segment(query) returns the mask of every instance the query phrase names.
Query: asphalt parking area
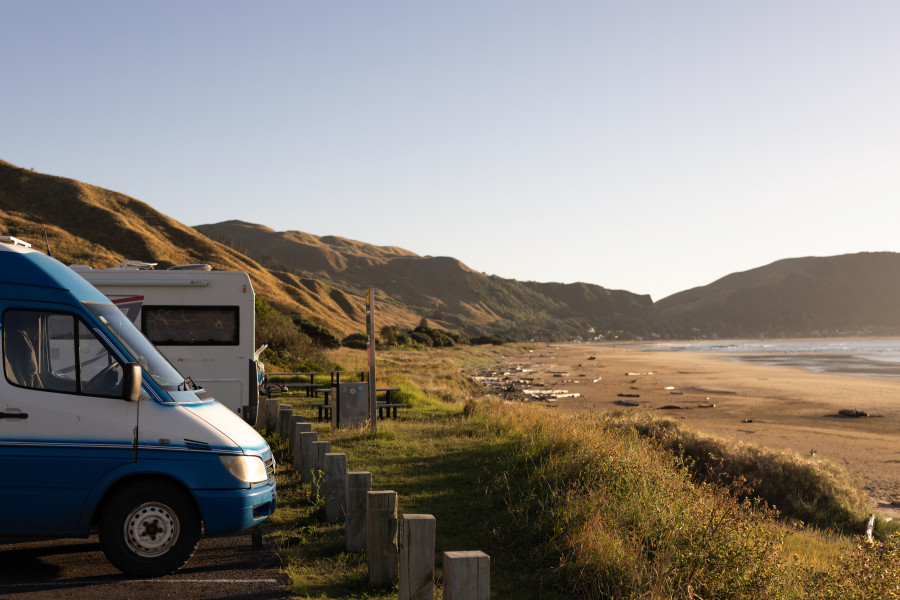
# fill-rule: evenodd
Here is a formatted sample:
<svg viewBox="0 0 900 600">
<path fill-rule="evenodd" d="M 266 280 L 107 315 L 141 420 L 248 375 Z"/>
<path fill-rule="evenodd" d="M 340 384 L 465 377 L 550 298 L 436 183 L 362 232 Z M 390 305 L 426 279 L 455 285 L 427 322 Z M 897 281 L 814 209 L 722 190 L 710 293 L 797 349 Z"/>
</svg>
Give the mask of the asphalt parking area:
<svg viewBox="0 0 900 600">
<path fill-rule="evenodd" d="M 35 598 L 81 598 L 112 599 L 133 598 L 137 599 L 174 598 L 185 600 L 235 599 L 258 600 L 290 598 L 288 579 L 275 565 L 275 558 L 266 542 L 261 550 L 253 548 L 249 533 L 202 539 L 193 557 L 184 567 L 172 575 L 150 579 L 135 579 L 124 576 L 107 562 L 96 536 L 85 539 L 7 541 L 0 538 L 0 594 L 4 599 Z"/>
</svg>

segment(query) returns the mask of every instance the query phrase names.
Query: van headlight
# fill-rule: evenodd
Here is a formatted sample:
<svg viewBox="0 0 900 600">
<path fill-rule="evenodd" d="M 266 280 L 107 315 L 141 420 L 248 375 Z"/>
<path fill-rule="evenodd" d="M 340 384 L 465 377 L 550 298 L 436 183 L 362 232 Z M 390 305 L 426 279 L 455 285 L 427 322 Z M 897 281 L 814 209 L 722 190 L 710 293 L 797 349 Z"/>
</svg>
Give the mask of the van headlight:
<svg viewBox="0 0 900 600">
<path fill-rule="evenodd" d="M 265 465 L 261 458 L 256 456 L 250 456 L 220 455 L 219 457 L 223 465 L 230 474 L 240 481 L 250 484 L 264 482 L 268 480 L 268 476 L 266 470 Z"/>
</svg>

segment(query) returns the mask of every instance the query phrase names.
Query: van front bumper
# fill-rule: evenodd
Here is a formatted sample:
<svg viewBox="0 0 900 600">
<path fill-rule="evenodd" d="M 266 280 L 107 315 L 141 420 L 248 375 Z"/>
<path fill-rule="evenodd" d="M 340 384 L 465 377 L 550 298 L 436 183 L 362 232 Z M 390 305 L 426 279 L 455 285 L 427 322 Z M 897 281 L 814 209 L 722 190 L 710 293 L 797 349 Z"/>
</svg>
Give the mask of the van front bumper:
<svg viewBox="0 0 900 600">
<path fill-rule="evenodd" d="M 247 489 L 229 490 L 195 490 L 194 495 L 202 514 L 206 534 L 220 534 L 240 531 L 258 525 L 271 515 L 276 510 L 276 484 L 270 483 Z"/>
</svg>

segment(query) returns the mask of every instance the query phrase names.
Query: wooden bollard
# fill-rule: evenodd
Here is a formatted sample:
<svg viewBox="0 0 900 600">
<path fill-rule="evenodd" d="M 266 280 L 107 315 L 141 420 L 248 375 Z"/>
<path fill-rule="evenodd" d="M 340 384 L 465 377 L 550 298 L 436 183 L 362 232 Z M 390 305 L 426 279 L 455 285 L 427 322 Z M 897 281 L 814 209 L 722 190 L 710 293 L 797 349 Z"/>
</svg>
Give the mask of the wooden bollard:
<svg viewBox="0 0 900 600">
<path fill-rule="evenodd" d="M 279 404 L 279 407 L 276 426 L 276 431 L 279 438 L 286 442 L 289 440 L 290 434 L 290 430 L 289 428 L 292 423 L 293 410 L 291 406 L 287 404 Z"/>
<path fill-rule="evenodd" d="M 334 523 L 344 521 L 346 502 L 346 453 L 326 453 L 325 458 L 325 501 L 326 521 Z"/>
<path fill-rule="evenodd" d="M 480 551 L 449 551 L 443 553 L 443 600 L 489 600 L 490 594 L 490 556 Z"/>
<path fill-rule="evenodd" d="M 318 432 L 305 432 L 300 434 L 301 452 L 301 467 L 300 471 L 301 477 L 301 483 L 310 483 L 314 480 L 312 476 L 314 470 L 316 457 L 314 451 L 313 443 L 318 442 Z"/>
<path fill-rule="evenodd" d="M 276 431 L 279 407 L 279 403 L 277 398 L 267 398 L 266 402 L 267 408 L 266 433 L 271 433 Z"/>
<path fill-rule="evenodd" d="M 313 451 L 315 454 L 315 464 L 312 483 L 314 494 L 315 499 L 324 499 L 325 454 L 331 452 L 331 441 L 318 441 L 313 443 Z"/>
<path fill-rule="evenodd" d="M 401 516 L 398 548 L 399 552 L 399 600 L 429 600 L 433 598 L 434 563 L 436 528 L 436 521 L 433 515 L 410 514 Z"/>
<path fill-rule="evenodd" d="M 255 427 L 259 432 L 265 433 L 265 431 L 267 420 L 267 416 L 268 398 L 263 396 L 258 397 L 257 412 L 257 417 Z"/>
<path fill-rule="evenodd" d="M 289 439 L 289 450 L 292 454 L 294 451 L 296 439 L 296 424 L 306 422 L 305 417 L 298 415 L 292 415 L 290 420 L 288 441 Z"/>
<path fill-rule="evenodd" d="M 367 493 L 372 489 L 372 478 L 370 472 L 347 472 L 345 536 L 345 551 L 350 552 L 358 552 L 366 548 L 367 524 Z"/>
<path fill-rule="evenodd" d="M 301 433 L 311 432 L 312 424 L 305 422 L 298 422 L 294 424 L 294 433 L 292 438 L 293 444 L 293 462 L 295 469 L 299 472 L 301 472 L 302 466 L 302 444 L 300 438 Z"/>
<path fill-rule="evenodd" d="M 396 581 L 398 576 L 397 517 L 397 493 L 393 491 L 369 491 L 367 495 L 367 551 L 370 585 L 377 586 L 383 586 L 388 585 Z"/>
</svg>

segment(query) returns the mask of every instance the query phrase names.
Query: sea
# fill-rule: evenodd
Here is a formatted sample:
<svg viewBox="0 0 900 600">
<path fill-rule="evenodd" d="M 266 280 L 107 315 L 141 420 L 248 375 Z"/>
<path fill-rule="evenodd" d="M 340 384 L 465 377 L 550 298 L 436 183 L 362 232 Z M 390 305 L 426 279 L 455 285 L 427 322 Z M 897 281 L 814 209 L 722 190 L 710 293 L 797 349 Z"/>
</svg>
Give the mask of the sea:
<svg viewBox="0 0 900 600">
<path fill-rule="evenodd" d="M 869 377 L 900 378 L 900 339 L 872 338 L 844 338 L 824 339 L 789 340 L 687 341 L 636 344 L 637 348 L 655 351 L 688 352 L 731 355 L 737 360 L 767 365 L 782 365 L 797 366 L 816 372 Z"/>
</svg>

